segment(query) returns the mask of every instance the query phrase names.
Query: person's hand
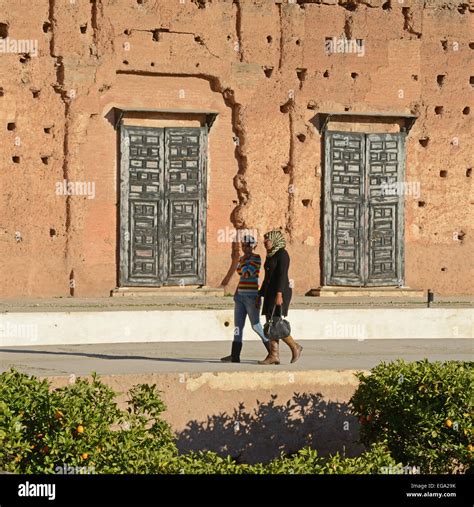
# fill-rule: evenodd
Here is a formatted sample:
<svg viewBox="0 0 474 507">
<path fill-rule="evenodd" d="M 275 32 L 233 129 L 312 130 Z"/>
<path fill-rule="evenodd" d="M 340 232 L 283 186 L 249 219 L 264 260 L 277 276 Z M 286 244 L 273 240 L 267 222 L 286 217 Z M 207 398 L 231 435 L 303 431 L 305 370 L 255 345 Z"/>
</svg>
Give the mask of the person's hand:
<svg viewBox="0 0 474 507">
<path fill-rule="evenodd" d="M 259 309 L 260 309 L 261 305 L 261 296 L 257 296 L 256 299 L 256 308 Z"/>
<path fill-rule="evenodd" d="M 277 292 L 277 294 L 275 300 L 275 305 L 279 306 L 283 305 L 283 301 L 282 292 Z"/>
</svg>

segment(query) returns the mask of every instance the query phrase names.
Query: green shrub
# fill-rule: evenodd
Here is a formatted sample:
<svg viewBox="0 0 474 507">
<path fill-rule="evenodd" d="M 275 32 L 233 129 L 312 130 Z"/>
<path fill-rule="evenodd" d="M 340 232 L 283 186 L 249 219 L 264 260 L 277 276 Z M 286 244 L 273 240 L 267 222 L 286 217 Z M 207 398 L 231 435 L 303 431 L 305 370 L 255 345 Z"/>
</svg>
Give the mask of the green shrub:
<svg viewBox="0 0 474 507">
<path fill-rule="evenodd" d="M 454 361 L 430 363 L 426 360 L 409 363 L 399 360 L 392 363 L 382 363 L 373 369 L 369 375 L 357 374 L 360 384 L 350 401 L 354 414 L 359 416 L 361 442 L 367 445 L 374 443 L 385 443 L 394 459 L 410 466 L 420 467 L 422 473 L 447 473 L 466 472 L 470 469 L 472 461 L 473 424 L 472 411 L 473 363 Z"/>
<path fill-rule="evenodd" d="M 178 454 L 171 428 L 160 417 L 165 408 L 154 386 L 139 385 L 130 390 L 127 410 L 119 410 L 115 402 L 115 393 L 94 375 L 90 382 L 86 379 L 79 379 L 72 385 L 51 391 L 48 383 L 12 370 L 0 375 L 0 465 L 0 470 L 18 473 L 54 473 L 64 465 L 98 473 L 158 473 Z"/>
</svg>

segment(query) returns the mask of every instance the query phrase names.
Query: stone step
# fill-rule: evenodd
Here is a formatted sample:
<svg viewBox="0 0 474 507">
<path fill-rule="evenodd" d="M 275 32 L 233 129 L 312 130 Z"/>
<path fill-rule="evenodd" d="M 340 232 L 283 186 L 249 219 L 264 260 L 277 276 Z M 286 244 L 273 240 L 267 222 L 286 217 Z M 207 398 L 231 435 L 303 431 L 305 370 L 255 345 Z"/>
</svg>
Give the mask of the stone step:
<svg viewBox="0 0 474 507">
<path fill-rule="evenodd" d="M 225 296 L 224 288 L 216 288 L 194 285 L 190 285 L 186 286 L 141 287 L 122 287 L 111 290 L 111 297 L 157 297 L 194 296 L 198 297 L 221 296 Z"/>
<path fill-rule="evenodd" d="M 330 286 L 325 286 L 314 289 L 311 289 L 307 294 L 308 296 L 321 297 L 390 297 L 400 297 L 427 298 L 427 291 L 420 289 L 414 289 L 407 287 L 352 287 Z"/>
</svg>

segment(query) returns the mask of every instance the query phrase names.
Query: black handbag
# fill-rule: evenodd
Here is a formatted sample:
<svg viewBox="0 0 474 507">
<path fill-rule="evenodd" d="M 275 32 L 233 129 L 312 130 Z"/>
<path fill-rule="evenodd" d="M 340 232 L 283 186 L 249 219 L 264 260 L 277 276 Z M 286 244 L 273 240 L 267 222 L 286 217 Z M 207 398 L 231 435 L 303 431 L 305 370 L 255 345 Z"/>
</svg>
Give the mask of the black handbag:
<svg viewBox="0 0 474 507">
<path fill-rule="evenodd" d="M 264 330 L 265 336 L 271 340 L 277 340 L 282 339 L 288 337 L 291 333 L 291 328 L 290 324 L 287 320 L 283 319 L 281 315 L 274 316 L 276 305 L 275 305 L 272 312 L 270 319 L 264 326 Z M 281 313 L 281 307 L 280 310 Z"/>
</svg>

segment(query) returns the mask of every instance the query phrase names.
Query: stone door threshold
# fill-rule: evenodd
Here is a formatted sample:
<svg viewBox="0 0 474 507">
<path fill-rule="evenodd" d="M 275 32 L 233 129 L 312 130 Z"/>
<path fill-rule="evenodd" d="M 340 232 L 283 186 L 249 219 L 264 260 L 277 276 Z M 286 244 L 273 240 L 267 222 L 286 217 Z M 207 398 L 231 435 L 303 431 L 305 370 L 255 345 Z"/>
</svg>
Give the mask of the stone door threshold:
<svg viewBox="0 0 474 507">
<path fill-rule="evenodd" d="M 311 289 L 307 294 L 308 296 L 323 297 L 402 297 L 427 298 L 427 291 L 422 289 L 414 289 L 407 287 L 354 287 L 332 286 L 325 286 L 314 289 Z"/>
<path fill-rule="evenodd" d="M 215 288 L 204 286 L 191 285 L 187 286 L 174 286 L 152 287 L 124 287 L 116 288 L 111 291 L 111 297 L 132 297 L 175 296 L 194 296 L 199 297 L 220 296 L 224 297 L 224 288 Z"/>
</svg>

